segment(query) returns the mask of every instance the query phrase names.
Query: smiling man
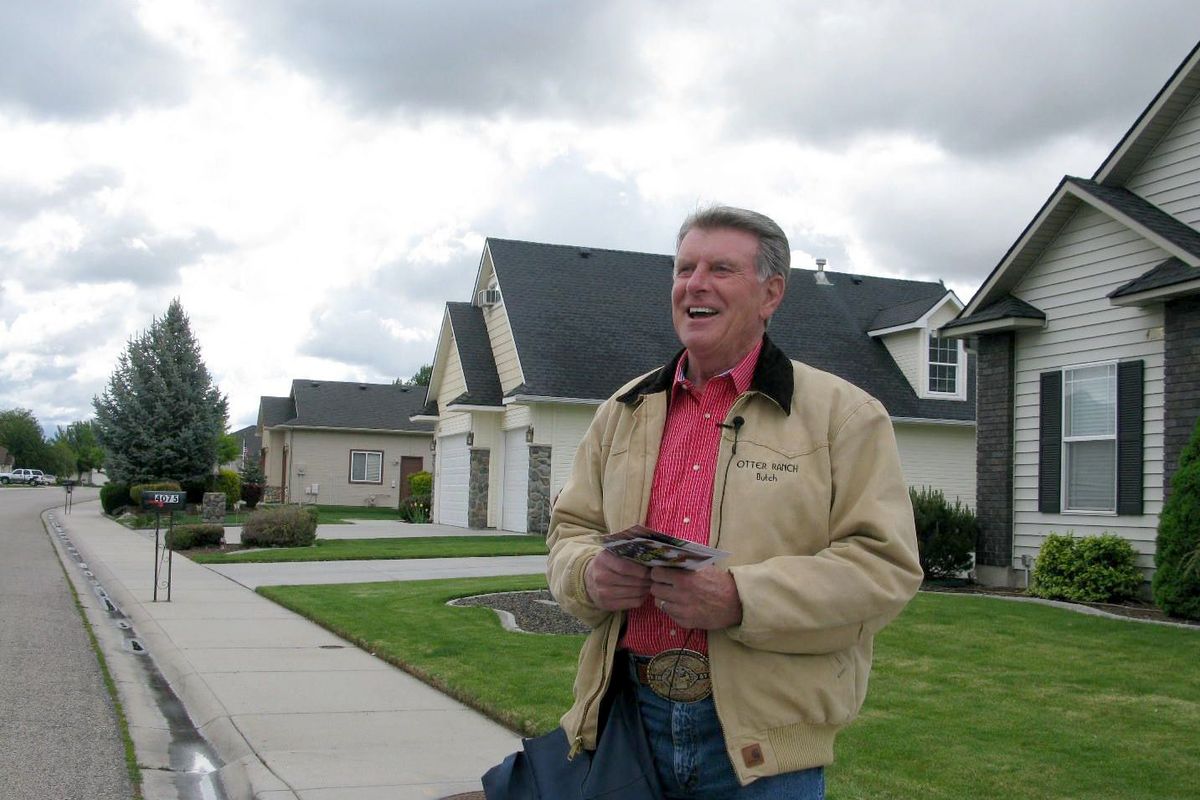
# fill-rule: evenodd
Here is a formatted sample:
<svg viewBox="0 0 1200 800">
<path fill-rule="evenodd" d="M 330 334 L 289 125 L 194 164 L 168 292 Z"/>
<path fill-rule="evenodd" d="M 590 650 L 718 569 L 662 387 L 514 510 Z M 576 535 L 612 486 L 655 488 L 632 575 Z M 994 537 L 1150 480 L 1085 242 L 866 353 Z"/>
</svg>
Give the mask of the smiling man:
<svg viewBox="0 0 1200 800">
<path fill-rule="evenodd" d="M 846 381 L 788 359 L 766 336 L 767 323 L 784 297 L 791 261 L 786 235 L 772 220 L 752 211 L 716 206 L 690 215 L 678 233 L 671 301 L 672 322 L 684 348 L 670 363 L 626 385 L 601 406 L 577 454 L 572 474 L 555 505 L 550 524 L 549 586 L 564 608 L 593 627 L 580 655 L 574 703 L 561 722 L 574 751 L 595 749 L 605 693 L 626 677 L 632 683 L 661 790 L 667 798 L 821 798 L 837 732 L 855 718 L 865 698 L 875 633 L 900 612 L 921 583 L 913 519 L 889 417 L 879 402 Z M 731 553 L 721 564 L 696 571 L 667 567 L 648 568 L 602 549 L 597 537 L 638 524 Z"/>
</svg>

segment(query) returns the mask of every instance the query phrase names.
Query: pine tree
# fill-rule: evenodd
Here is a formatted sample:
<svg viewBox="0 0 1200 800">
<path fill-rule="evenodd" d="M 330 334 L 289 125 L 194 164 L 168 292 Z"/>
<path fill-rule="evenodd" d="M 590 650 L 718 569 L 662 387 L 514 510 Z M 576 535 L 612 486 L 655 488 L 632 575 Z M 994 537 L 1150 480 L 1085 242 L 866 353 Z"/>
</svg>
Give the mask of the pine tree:
<svg viewBox="0 0 1200 800">
<path fill-rule="evenodd" d="M 1155 559 L 1156 570 L 1152 582 L 1152 591 L 1156 604 L 1170 615 L 1200 620 L 1200 420 L 1198 420 L 1191 438 L 1181 455 L 1178 467 L 1171 478 L 1171 493 L 1160 514 Z"/>
<path fill-rule="evenodd" d="M 107 453 L 109 477 L 122 481 L 139 482 L 161 479 L 185 480 L 210 474 L 216 461 L 218 441 L 225 428 L 227 401 L 214 384 L 201 358 L 200 349 L 179 299 L 174 299 L 163 318 L 156 318 L 146 332 L 131 338 L 104 392 L 93 400 L 98 436 Z"/>
</svg>

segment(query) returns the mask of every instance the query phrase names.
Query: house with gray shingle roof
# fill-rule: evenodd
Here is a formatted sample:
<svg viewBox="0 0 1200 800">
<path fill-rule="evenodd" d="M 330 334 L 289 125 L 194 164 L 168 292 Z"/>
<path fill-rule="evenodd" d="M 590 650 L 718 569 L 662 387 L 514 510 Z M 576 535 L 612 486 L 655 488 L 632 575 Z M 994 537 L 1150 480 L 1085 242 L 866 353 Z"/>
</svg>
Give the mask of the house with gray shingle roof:
<svg viewBox="0 0 1200 800">
<path fill-rule="evenodd" d="M 411 419 L 422 410 L 425 400 L 425 388 L 405 385 L 294 379 L 288 397 L 262 396 L 257 426 L 262 445 L 262 462 L 267 484 L 266 499 L 284 502 L 320 503 L 326 505 L 369 505 L 397 507 L 409 494 L 408 475 L 428 468 L 432 439 L 432 422 Z"/>
<path fill-rule="evenodd" d="M 665 364 L 681 348 L 671 322 L 669 297 L 673 267 L 673 256 L 489 238 L 485 243 L 471 300 L 447 303 L 439 335 L 425 407 L 415 418 L 435 423 L 434 520 L 452 525 L 534 532 L 546 531 L 551 501 L 570 474 L 576 449 L 600 403 L 631 378 Z M 793 269 L 785 299 L 770 323 L 770 336 L 789 356 L 847 378 L 878 397 L 892 415 L 909 483 L 933 486 L 970 505 L 974 502 L 974 372 L 961 342 L 937 339 L 936 329 L 959 313 L 962 304 L 942 284 Z"/>
<path fill-rule="evenodd" d="M 1048 534 L 1072 532 L 1078 536 L 1114 532 L 1131 542 L 1148 579 L 1152 574 L 1159 514 L 1180 454 L 1200 413 L 1200 49 L 1197 45 L 1090 179 L 1065 176 L 960 315 L 940 329 L 946 337 L 973 340 L 979 363 L 977 510 L 982 528 L 976 554 L 977 574 L 989 583 L 1019 585 Z"/>
</svg>

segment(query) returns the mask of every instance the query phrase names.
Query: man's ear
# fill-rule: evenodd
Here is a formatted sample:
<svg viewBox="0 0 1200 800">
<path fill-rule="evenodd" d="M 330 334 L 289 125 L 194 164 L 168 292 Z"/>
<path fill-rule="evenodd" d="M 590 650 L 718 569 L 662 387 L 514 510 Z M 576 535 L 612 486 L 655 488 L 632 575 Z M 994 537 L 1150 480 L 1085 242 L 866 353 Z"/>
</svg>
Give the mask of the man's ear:
<svg viewBox="0 0 1200 800">
<path fill-rule="evenodd" d="M 786 289 L 786 285 L 783 276 L 773 273 L 766 283 L 766 295 L 760 309 L 760 318 L 765 321 L 771 317 L 781 303 Z"/>
</svg>

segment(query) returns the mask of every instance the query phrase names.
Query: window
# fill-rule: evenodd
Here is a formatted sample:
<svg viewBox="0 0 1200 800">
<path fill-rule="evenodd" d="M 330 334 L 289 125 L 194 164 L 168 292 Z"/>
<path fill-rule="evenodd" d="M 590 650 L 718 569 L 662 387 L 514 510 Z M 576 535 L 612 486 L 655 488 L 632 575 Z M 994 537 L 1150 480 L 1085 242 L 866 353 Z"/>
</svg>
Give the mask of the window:
<svg viewBox="0 0 1200 800">
<path fill-rule="evenodd" d="M 1063 442 L 1065 510 L 1114 512 L 1116 508 L 1117 432 L 1117 368 L 1115 363 L 1063 370 Z"/>
<path fill-rule="evenodd" d="M 958 387 L 957 380 L 959 360 L 959 342 L 953 339 L 941 338 L 930 333 L 928 356 L 929 363 L 928 382 L 928 391 L 932 393 L 945 394 L 957 394 Z"/>
<path fill-rule="evenodd" d="M 350 452 L 350 483 L 363 483 L 382 484 L 382 465 L 383 453 L 379 451 L 361 451 L 355 450 Z"/>
</svg>

